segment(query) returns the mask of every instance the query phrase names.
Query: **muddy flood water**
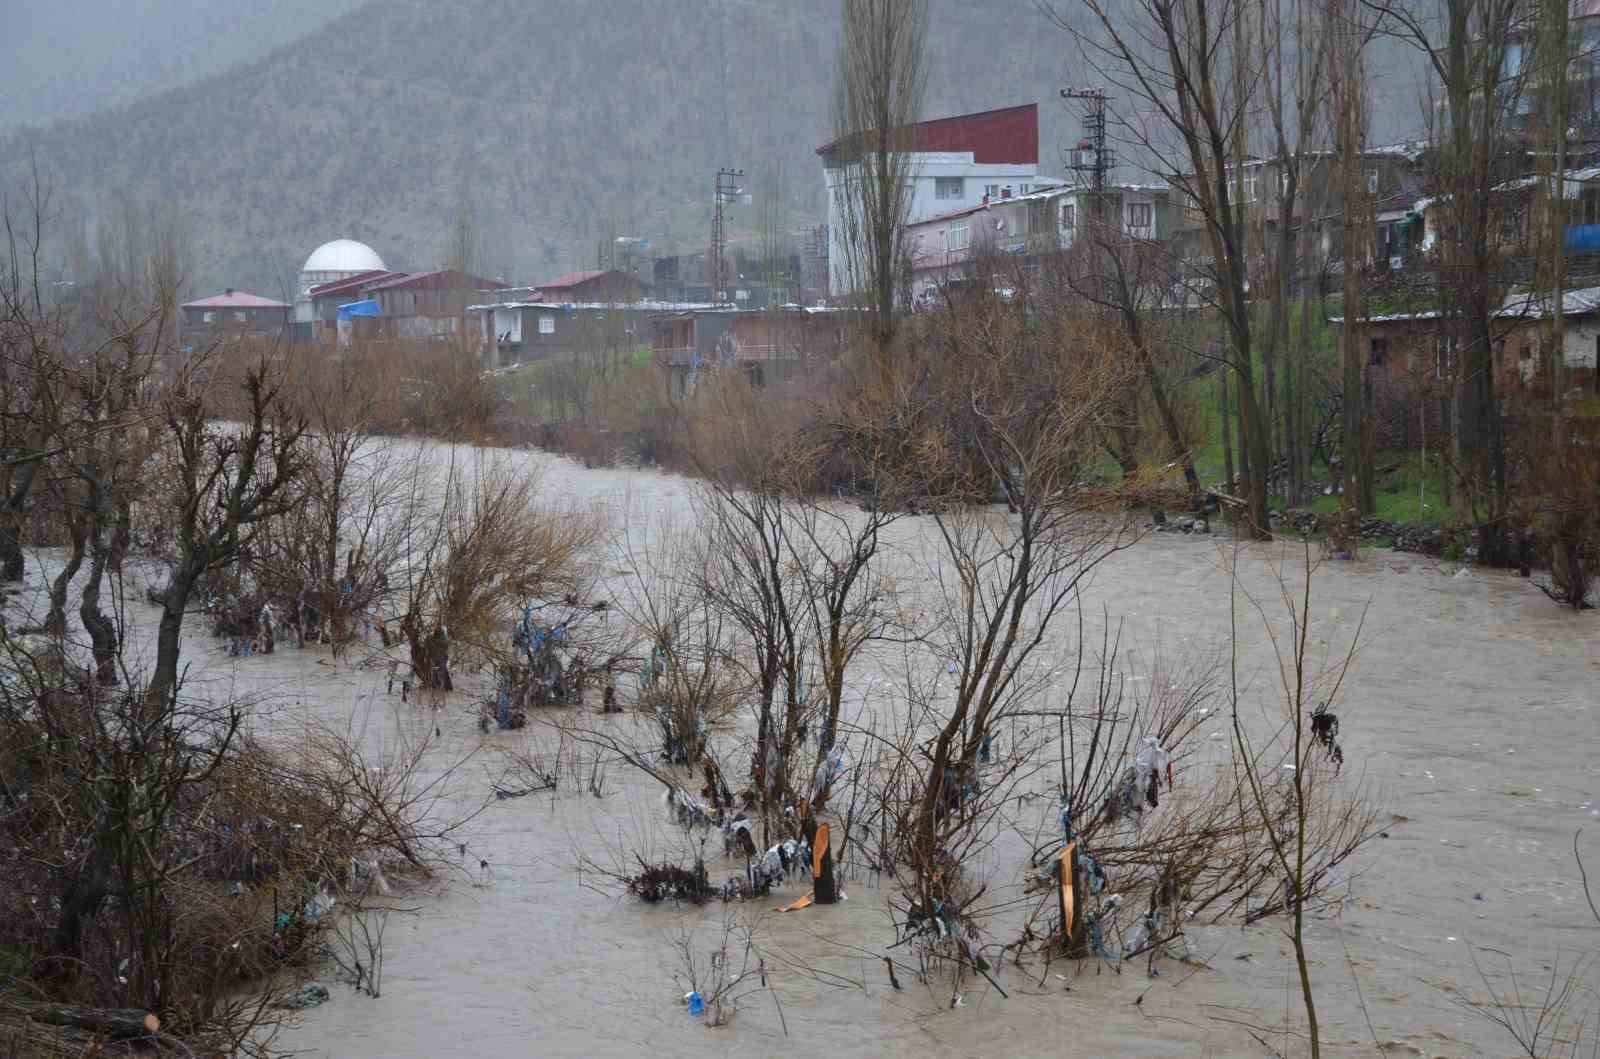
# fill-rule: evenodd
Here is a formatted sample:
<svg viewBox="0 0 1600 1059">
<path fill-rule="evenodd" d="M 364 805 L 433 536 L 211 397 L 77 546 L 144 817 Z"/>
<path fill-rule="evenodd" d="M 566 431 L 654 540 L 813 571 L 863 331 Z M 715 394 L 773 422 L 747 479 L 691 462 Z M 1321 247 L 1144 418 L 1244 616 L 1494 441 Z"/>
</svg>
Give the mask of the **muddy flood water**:
<svg viewBox="0 0 1600 1059">
<path fill-rule="evenodd" d="M 846 903 L 780 916 L 770 910 L 809 887 L 794 883 L 768 900 L 693 908 L 647 907 L 579 871 L 580 858 L 687 848 L 685 836 L 665 824 L 658 784 L 618 765 L 603 799 L 578 791 L 493 802 L 457 836 L 467 851 L 430 892 L 410 896 L 388 923 L 381 999 L 368 999 L 324 976 L 334 999 L 303 1014 L 277 1044 L 305 1056 L 750 1056 L 794 1051 L 823 1056 L 1243 1055 L 1305 1054 L 1293 957 L 1281 923 L 1190 928 L 1189 950 L 1204 966 L 1163 960 L 1154 979 L 1136 959 L 1117 972 L 1098 962 L 998 968 L 1004 998 L 980 979 L 952 1006 L 948 983 L 891 989 L 880 956 L 895 937 L 884 886 L 869 876 L 845 881 Z M 1468 947 L 1512 954 L 1525 981 L 1541 989 L 1558 954 L 1563 966 L 1600 946 L 1572 853 L 1575 832 L 1600 868 L 1600 618 L 1560 610 L 1526 580 L 1373 550 L 1356 562 L 1324 563 L 1313 581 L 1314 645 L 1322 654 L 1342 651 L 1365 613 L 1365 630 L 1340 708 L 1346 777 L 1377 806 L 1383 831 L 1339 878 L 1338 902 L 1310 923 L 1309 942 L 1326 1054 L 1405 1056 L 1511 1055 L 1512 1041 L 1463 1003 L 1485 995 Z M 288 741 L 311 720 L 351 727 L 374 747 L 440 728 L 432 768 L 472 755 L 447 781 L 440 816 L 483 802 L 507 746 L 547 732 L 479 733 L 475 710 L 481 691 L 465 681 L 438 712 L 386 694 L 383 670 L 334 664 L 326 649 L 282 648 L 270 657 L 227 659 L 195 620 L 187 625 L 190 680 L 254 698 L 256 730 Z M 1225 647 L 1229 608 L 1226 540 L 1154 534 L 1100 566 L 1085 594 L 1087 634 L 1097 641 L 1101 607 L 1123 624 L 1124 643 L 1195 652 Z M 755 926 L 773 992 L 751 992 L 728 1025 L 713 1029 L 686 1014 L 675 942 L 687 928 L 702 951 L 721 939 L 725 915 Z M 640 523 L 689 514 L 692 484 L 652 472 L 590 470 L 542 454 L 515 455 L 544 465 L 551 496 L 599 502 Z M 1299 554 L 1292 546 L 1248 546 L 1237 559 L 1242 586 L 1263 597 L 1277 592 L 1273 571 Z M 1260 619 L 1240 620 L 1242 671 L 1265 699 L 1277 677 Z M 998 901 L 1019 895 L 1026 865 L 999 856 L 988 867 Z M 135 642 L 155 634 L 141 584 L 127 591 Z M 928 527 L 912 518 L 895 526 L 894 547 L 911 551 Z M 591 700 L 583 724 L 635 724 L 598 715 Z M 1060 623 L 1059 650 L 1067 651 L 1076 620 Z M 714 881 L 734 870 L 717 855 L 710 864 Z M 871 681 L 854 692 L 867 710 L 875 693 Z M 1036 814 L 1054 819 L 1054 807 L 1040 799 Z"/>
</svg>

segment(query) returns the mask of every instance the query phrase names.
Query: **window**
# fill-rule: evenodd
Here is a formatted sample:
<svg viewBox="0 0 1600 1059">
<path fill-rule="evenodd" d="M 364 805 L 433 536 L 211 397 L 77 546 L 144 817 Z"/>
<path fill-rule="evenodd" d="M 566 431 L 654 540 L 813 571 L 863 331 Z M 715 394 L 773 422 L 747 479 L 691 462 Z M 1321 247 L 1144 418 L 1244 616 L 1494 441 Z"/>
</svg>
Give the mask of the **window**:
<svg viewBox="0 0 1600 1059">
<path fill-rule="evenodd" d="M 1148 203 L 1130 203 L 1127 208 L 1127 222 L 1130 230 L 1151 228 L 1152 223 L 1152 205 Z"/>
<path fill-rule="evenodd" d="M 551 335 L 555 333 L 555 320 L 553 316 L 549 315 L 540 315 L 538 327 L 540 335 Z"/>
<path fill-rule="evenodd" d="M 1065 202 L 1061 204 L 1060 224 L 1061 230 L 1065 233 L 1071 234 L 1075 231 L 1076 221 L 1075 203 Z"/>
<path fill-rule="evenodd" d="M 1377 194 L 1379 189 L 1379 172 L 1376 170 L 1367 170 L 1366 177 L 1367 190 L 1369 194 Z"/>
<path fill-rule="evenodd" d="M 1372 337 L 1370 343 L 1369 364 L 1374 367 L 1383 367 L 1387 364 L 1388 343 L 1387 338 L 1379 337 Z"/>
<path fill-rule="evenodd" d="M 935 177 L 935 198 L 939 200 L 961 200 L 965 198 L 964 185 L 964 177 Z"/>
<path fill-rule="evenodd" d="M 996 184 L 984 185 L 984 195 L 991 200 L 998 200 L 1000 196 L 1000 185 Z"/>
<path fill-rule="evenodd" d="M 946 233 L 946 252 L 955 252 L 965 250 L 970 246 L 970 227 L 966 224 L 951 226 Z"/>
<path fill-rule="evenodd" d="M 205 311 L 202 316 L 202 322 L 207 323 L 211 323 L 215 321 L 216 315 L 215 311 Z"/>
<path fill-rule="evenodd" d="M 234 311 L 233 318 L 235 322 L 243 323 L 247 321 L 249 315 L 244 311 Z"/>
<path fill-rule="evenodd" d="M 1600 188 L 1585 187 L 1581 193 L 1581 223 L 1585 225 L 1600 224 Z"/>
<path fill-rule="evenodd" d="M 1025 183 L 1021 183 L 1019 186 L 1019 194 L 1024 195 L 1029 194 L 1032 189 L 1032 185 Z"/>
</svg>

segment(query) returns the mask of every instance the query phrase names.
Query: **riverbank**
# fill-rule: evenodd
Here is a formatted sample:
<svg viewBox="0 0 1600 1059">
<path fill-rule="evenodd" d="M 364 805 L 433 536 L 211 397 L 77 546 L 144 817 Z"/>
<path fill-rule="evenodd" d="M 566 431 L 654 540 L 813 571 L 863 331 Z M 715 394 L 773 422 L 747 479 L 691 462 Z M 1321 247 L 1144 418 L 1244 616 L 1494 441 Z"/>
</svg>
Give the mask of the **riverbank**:
<svg viewBox="0 0 1600 1059">
<path fill-rule="evenodd" d="M 768 900 L 700 908 L 649 907 L 607 888 L 579 864 L 634 849 L 691 855 L 696 845 L 661 819 L 660 788 L 630 769 L 611 767 L 603 798 L 578 789 L 494 802 L 466 828 L 446 888 L 390 922 L 383 996 L 375 1000 L 335 984 L 331 1001 L 304 1013 L 278 1044 L 305 1056 L 447 1055 L 688 1056 L 808 1049 L 836 1056 L 1056 1054 L 1066 1039 L 1086 1055 L 1260 1055 L 1256 1033 L 1290 1053 L 1299 1045 L 1277 1028 L 1296 1006 L 1293 966 L 1278 922 L 1191 929 L 1192 965 L 1162 960 L 1160 978 L 1148 978 L 1143 962 L 997 966 L 1004 999 L 984 982 L 963 990 L 959 1007 L 938 987 L 890 987 L 878 956 L 894 939 L 885 890 L 869 873 L 847 875 L 845 904 L 776 917 L 771 908 L 804 892 L 792 887 Z M 1387 837 L 1372 842 L 1310 922 L 1309 940 L 1327 1055 L 1476 1055 L 1508 1052 L 1501 1032 L 1459 1002 L 1484 995 L 1467 946 L 1511 952 L 1532 980 L 1553 954 L 1600 943 L 1572 861 L 1573 833 L 1600 816 L 1600 768 L 1589 757 L 1600 664 L 1600 629 L 1593 617 L 1562 610 L 1514 576 L 1373 548 L 1354 561 L 1322 565 L 1313 584 L 1313 650 L 1328 657 L 1364 627 L 1341 716 L 1346 776 L 1377 805 Z M 337 662 L 321 647 L 231 658 L 197 624 L 184 635 L 194 685 L 251 700 L 251 734 L 292 743 L 313 724 L 336 725 L 376 751 L 437 730 L 429 760 L 437 773 L 468 754 L 472 763 L 441 790 L 438 812 L 448 815 L 480 801 L 510 754 L 540 751 L 549 730 L 480 733 L 476 713 L 484 682 L 468 673 L 437 709 L 400 702 L 380 670 Z M 1083 639 L 1096 645 L 1107 627 L 1148 657 L 1204 655 L 1226 647 L 1231 567 L 1250 596 L 1269 605 L 1300 556 L 1294 543 L 1236 544 L 1224 535 L 1152 535 L 1102 564 L 1085 590 Z M 543 469 L 549 494 L 604 507 L 639 540 L 692 517 L 694 482 L 655 471 L 588 467 L 526 450 L 506 455 Z M 758 993 L 720 1030 L 687 1016 L 674 950 L 684 929 L 702 954 L 719 940 L 725 913 L 754 925 L 781 1008 Z M 1248 603 L 1239 601 L 1241 677 L 1258 720 L 1277 680 L 1270 643 Z M 910 590 L 927 579 L 929 519 L 911 517 L 892 527 L 893 576 Z M 850 715 L 861 724 L 892 704 L 897 654 L 881 652 L 850 693 Z M 1020 902 L 1026 877 L 1006 848 L 987 864 L 993 903 Z M 632 736 L 640 719 L 602 716 L 595 701 L 554 715 Z M 128 592 L 129 641 L 137 653 L 153 641 L 155 615 Z M 1078 626 L 1066 621 L 1051 637 L 1053 659 L 1074 658 Z M 740 865 L 713 855 L 707 867 L 718 882 Z M 1043 801 L 1027 808 L 1047 827 L 1055 810 Z M 1221 722 L 1203 730 L 1225 741 Z"/>
</svg>

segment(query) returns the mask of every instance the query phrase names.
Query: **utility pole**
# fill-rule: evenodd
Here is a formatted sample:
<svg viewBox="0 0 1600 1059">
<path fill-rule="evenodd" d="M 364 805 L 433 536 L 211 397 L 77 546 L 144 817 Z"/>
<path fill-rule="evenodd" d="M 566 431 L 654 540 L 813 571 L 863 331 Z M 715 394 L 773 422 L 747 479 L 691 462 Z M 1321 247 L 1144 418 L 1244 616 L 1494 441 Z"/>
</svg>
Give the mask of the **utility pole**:
<svg viewBox="0 0 1600 1059">
<path fill-rule="evenodd" d="M 1070 152 L 1067 168 L 1088 175 L 1095 219 L 1101 220 L 1107 177 L 1116 164 L 1115 152 L 1107 147 L 1106 91 L 1101 88 L 1076 89 L 1069 87 L 1061 90 L 1060 95 L 1062 99 L 1084 101 L 1087 105 L 1083 123 L 1083 134 L 1076 148 Z"/>
<path fill-rule="evenodd" d="M 743 170 L 722 167 L 718 172 L 715 179 L 710 253 L 711 260 L 712 301 L 719 304 L 728 301 L 728 280 L 726 264 L 726 232 L 723 206 L 736 200 L 744 189 L 736 182 L 745 175 Z"/>
</svg>

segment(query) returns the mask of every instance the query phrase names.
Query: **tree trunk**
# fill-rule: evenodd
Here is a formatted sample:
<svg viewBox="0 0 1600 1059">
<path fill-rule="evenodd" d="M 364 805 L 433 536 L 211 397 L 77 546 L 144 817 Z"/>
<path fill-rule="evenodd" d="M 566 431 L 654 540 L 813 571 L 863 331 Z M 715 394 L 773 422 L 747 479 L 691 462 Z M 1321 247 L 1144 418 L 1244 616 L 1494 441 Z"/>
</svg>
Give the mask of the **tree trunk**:
<svg viewBox="0 0 1600 1059">
<path fill-rule="evenodd" d="M 71 549 L 66 563 L 52 582 L 49 600 L 49 609 L 44 625 L 46 635 L 59 639 L 65 636 L 66 630 L 65 606 L 70 583 L 80 569 L 85 552 L 87 529 L 86 519 L 82 517 L 69 517 L 71 537 Z"/>
<path fill-rule="evenodd" d="M 106 538 L 103 507 L 97 499 L 90 505 L 88 543 L 90 562 L 89 574 L 80 597 L 80 619 L 91 640 L 97 682 L 105 687 L 117 685 L 118 630 L 115 624 L 100 611 L 100 595 L 110 551 Z"/>
<path fill-rule="evenodd" d="M 1235 487 L 1235 478 L 1232 439 L 1232 419 L 1230 405 L 1229 367 L 1224 364 L 1218 366 L 1217 371 L 1220 433 L 1224 466 L 1224 491 L 1231 494 Z"/>
<path fill-rule="evenodd" d="M 182 622 L 187 604 L 199 575 L 199 570 L 192 566 L 179 566 L 173 573 L 163 596 L 163 608 L 158 627 L 156 662 L 146 692 L 147 702 L 154 708 L 162 708 L 173 694 L 177 685 Z"/>
<path fill-rule="evenodd" d="M 21 544 L 21 522 L 38 468 L 38 461 L 31 461 L 17 468 L 4 509 L 0 514 L 0 581 L 22 581 L 25 571 L 25 564 Z"/>
<path fill-rule="evenodd" d="M 131 502 L 124 497 L 116 502 L 116 518 L 111 540 L 108 568 L 113 574 L 119 577 L 123 576 L 124 561 L 131 546 Z"/>
<path fill-rule="evenodd" d="M 1174 457 L 1181 462 L 1185 479 L 1192 501 L 1198 505 L 1202 492 L 1190 449 L 1187 444 L 1163 382 L 1156 368 L 1138 316 L 1125 293 L 1122 299 L 1124 325 L 1155 404 Z"/>
</svg>

